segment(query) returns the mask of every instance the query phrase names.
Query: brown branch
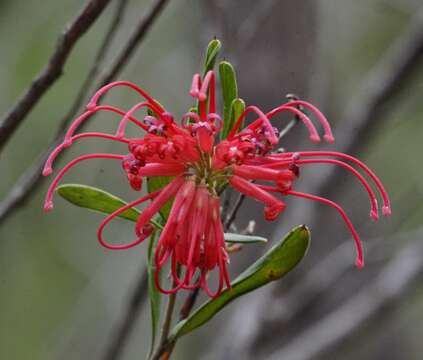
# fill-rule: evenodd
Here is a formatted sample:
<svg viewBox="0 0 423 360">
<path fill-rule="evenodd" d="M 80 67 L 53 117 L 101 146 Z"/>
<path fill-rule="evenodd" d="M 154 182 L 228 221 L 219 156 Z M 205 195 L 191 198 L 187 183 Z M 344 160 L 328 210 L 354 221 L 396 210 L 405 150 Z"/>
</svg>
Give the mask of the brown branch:
<svg viewBox="0 0 423 360">
<path fill-rule="evenodd" d="M 99 83 L 99 87 L 103 86 L 110 82 L 124 69 L 134 52 L 144 39 L 157 19 L 169 0 L 155 0 L 151 6 L 140 20 L 135 29 L 125 44 L 123 48 L 113 62 L 113 63 L 109 70 L 103 74 Z"/>
<path fill-rule="evenodd" d="M 73 48 L 77 42 L 86 32 L 100 15 L 111 0 L 90 0 L 84 7 L 79 14 L 66 28 L 59 38 L 56 47 L 47 64 L 33 81 L 30 86 L 17 102 L 0 121 L 0 151 L 5 144 L 25 118 L 55 81 L 62 75 L 64 66 Z"/>
<path fill-rule="evenodd" d="M 144 270 L 135 285 L 132 296 L 118 325 L 111 336 L 111 341 L 108 345 L 101 359 L 104 360 L 117 360 L 121 356 L 127 342 L 141 311 L 146 299 L 146 295 L 148 291 L 148 274 L 146 270 Z"/>
<path fill-rule="evenodd" d="M 34 194 L 35 190 L 41 183 L 42 177 L 41 173 L 43 165 L 47 156 L 54 147 L 58 144 L 62 137 L 64 129 L 71 118 L 76 105 L 80 104 L 85 100 L 85 92 L 81 92 L 69 112 L 63 119 L 56 135 L 48 150 L 43 154 L 34 163 L 18 180 L 16 184 L 6 196 L 0 204 L 0 223 L 6 219 L 12 212 L 21 206 Z M 98 88 L 111 81 L 121 72 L 133 54 L 134 50 L 138 47 L 158 17 L 161 11 L 168 0 L 157 0 L 138 23 L 133 33 L 113 62 L 109 69 L 102 74 L 95 87 Z M 99 66 L 96 61 L 93 67 Z M 98 69 L 94 70 L 97 74 Z M 103 58 L 100 55 L 99 59 Z"/>
</svg>

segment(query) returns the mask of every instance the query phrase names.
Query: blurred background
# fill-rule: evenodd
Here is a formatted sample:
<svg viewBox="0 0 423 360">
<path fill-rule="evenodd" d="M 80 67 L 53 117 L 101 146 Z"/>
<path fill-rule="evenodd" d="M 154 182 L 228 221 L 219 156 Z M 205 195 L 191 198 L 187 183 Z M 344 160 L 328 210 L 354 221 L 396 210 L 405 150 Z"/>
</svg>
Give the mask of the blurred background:
<svg viewBox="0 0 423 360">
<path fill-rule="evenodd" d="M 354 248 L 346 227 L 335 210 L 299 199 L 289 200 L 289 210 L 271 226 L 258 218 L 256 232 L 277 241 L 295 225 L 305 223 L 312 228 L 312 247 L 303 262 L 283 281 L 268 286 L 235 301 L 203 328 L 179 341 L 173 358 L 184 359 L 421 359 L 423 328 L 423 247 L 422 145 L 423 125 L 423 9 L 420 0 L 296 1 L 205 1 L 183 0 L 166 2 L 145 37 L 122 69 L 118 78 L 133 81 L 147 90 L 178 117 L 193 104 L 188 94 L 192 74 L 201 70 L 205 46 L 214 35 L 223 41 L 223 55 L 237 67 L 240 96 L 267 111 L 285 101 L 286 93 L 294 93 L 318 106 L 333 122 L 336 144 L 311 145 L 302 126 L 296 127 L 281 144 L 289 150 L 327 149 L 345 151 L 365 161 L 380 176 L 393 199 L 393 216 L 374 225 L 367 216 L 367 198 L 359 185 L 350 175 L 322 166 L 311 166 L 303 171 L 297 189 L 330 197 L 344 206 L 365 241 L 367 265 L 361 272 L 353 268 Z M 0 153 L 0 293 L 0 359 L 108 359 L 104 356 L 145 266 L 145 244 L 130 251 L 111 253 L 97 246 L 96 229 L 103 216 L 73 206 L 57 197 L 54 211 L 46 215 L 41 207 L 48 180 L 29 187 L 24 200 L 8 208 L 8 200 L 21 196 L 19 183 L 30 178 L 32 167 L 54 137 L 60 120 L 69 111 L 122 1 L 113 0 L 72 51 L 63 75 L 36 105 Z M 0 0 L 0 114 L 8 111 L 47 62 L 65 25 L 78 14 L 85 1 Z M 135 198 L 114 162 L 96 160 L 83 164 L 69 173 L 64 182 L 94 185 L 129 200 Z M 127 0 L 108 52 L 102 56 L 98 75 L 107 70 L 153 2 Z M 119 359 L 142 359 L 148 346 L 150 326 L 147 303 L 137 317 L 136 325 Z M 125 147 L 91 139 L 69 149 L 59 165 L 83 153 L 123 151 Z M 254 245 L 233 256 L 230 269 L 233 278 L 271 245 Z M 109 103 L 128 109 L 137 98 L 129 91 L 115 89 L 107 99 Z M 86 129 L 113 132 L 117 118 L 106 114 L 94 119 Z M 235 224 L 241 230 L 261 209 L 255 204 L 247 201 Z M 131 224 L 117 221 L 107 235 L 124 239 L 133 237 Z"/>
</svg>

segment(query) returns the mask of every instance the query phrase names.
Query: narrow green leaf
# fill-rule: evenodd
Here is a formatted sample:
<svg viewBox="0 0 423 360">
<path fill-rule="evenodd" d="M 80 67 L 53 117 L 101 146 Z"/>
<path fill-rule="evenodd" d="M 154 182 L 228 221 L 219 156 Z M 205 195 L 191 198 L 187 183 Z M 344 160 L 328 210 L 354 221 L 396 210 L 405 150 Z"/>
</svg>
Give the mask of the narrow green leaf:
<svg viewBox="0 0 423 360">
<path fill-rule="evenodd" d="M 149 353 L 147 358 L 149 359 L 154 349 L 157 332 L 159 325 L 160 320 L 160 316 L 161 294 L 157 288 L 154 281 L 154 250 L 158 240 L 160 233 L 156 231 L 150 238 L 149 242 L 148 251 L 147 265 L 148 277 L 148 290 L 150 303 L 151 317 L 151 327 L 152 325 L 150 348 Z"/>
<path fill-rule="evenodd" d="M 204 76 L 208 71 L 213 70 L 213 69 L 215 65 L 217 57 L 222 45 L 220 41 L 216 39 L 214 39 L 209 42 L 206 52 L 206 57 L 204 67 Z"/>
<path fill-rule="evenodd" d="M 223 128 L 221 132 L 221 139 L 225 139 L 227 136 L 233 124 L 231 124 L 231 104 L 238 96 L 237 84 L 235 71 L 233 67 L 230 63 L 226 61 L 222 61 L 219 65 L 220 82 L 222 87 L 223 105 Z"/>
<path fill-rule="evenodd" d="M 58 194 L 68 201 L 77 206 L 89 209 L 98 212 L 110 214 L 128 204 L 121 199 L 107 192 L 97 188 L 79 184 L 65 184 L 58 187 L 57 190 Z M 131 208 L 120 214 L 119 217 L 136 222 L 140 212 L 137 208 Z M 159 228 L 163 228 L 161 224 L 154 220 L 150 220 L 152 224 Z"/>
<path fill-rule="evenodd" d="M 175 177 L 156 176 L 158 177 L 151 177 L 147 178 L 147 188 L 149 193 L 151 193 L 161 189 L 170 183 L 174 178 Z M 173 201 L 174 200 L 169 200 L 160 210 L 160 214 L 163 220 L 166 221 L 170 213 L 171 208 Z"/>
<path fill-rule="evenodd" d="M 192 331 L 207 322 L 225 306 L 236 298 L 245 294 L 270 282 L 281 278 L 296 266 L 305 255 L 309 245 L 310 233 L 307 227 L 303 225 L 294 229 L 282 240 L 274 246 L 263 256 L 259 259 L 235 279 L 232 283 L 232 288 L 224 290 L 220 296 L 205 303 L 186 319 L 178 323 L 172 331 L 171 336 L 172 340 L 182 336 Z"/>
<path fill-rule="evenodd" d="M 127 203 L 115 196 L 107 192 L 100 189 L 84 185 L 76 184 L 65 184 L 58 187 L 57 190 L 58 194 L 68 201 L 77 206 L 104 213 L 109 214 L 126 205 Z M 122 218 L 133 221 L 136 221 L 140 213 L 137 209 L 131 208 L 119 215 Z"/>
<path fill-rule="evenodd" d="M 246 106 L 245 102 L 240 98 L 237 98 L 232 101 L 230 111 L 230 119 L 228 123 L 228 133 L 234 125 L 238 119 L 244 111 Z M 240 130 L 241 128 L 242 130 L 244 121 L 242 121 L 239 127 Z"/>
<path fill-rule="evenodd" d="M 239 243 L 243 244 L 260 243 L 267 243 L 268 240 L 266 238 L 258 236 L 244 235 L 232 233 L 225 233 L 224 236 L 225 241 L 229 243 Z"/>
</svg>

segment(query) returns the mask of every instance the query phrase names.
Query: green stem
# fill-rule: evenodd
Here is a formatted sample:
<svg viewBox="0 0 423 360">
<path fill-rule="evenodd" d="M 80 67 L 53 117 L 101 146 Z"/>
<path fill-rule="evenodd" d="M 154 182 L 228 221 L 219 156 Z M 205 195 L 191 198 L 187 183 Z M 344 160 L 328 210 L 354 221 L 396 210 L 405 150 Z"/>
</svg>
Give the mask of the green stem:
<svg viewBox="0 0 423 360">
<path fill-rule="evenodd" d="M 165 311 L 165 315 L 164 320 L 162 326 L 159 342 L 156 350 L 149 359 L 153 360 L 159 360 L 167 348 L 168 338 L 172 321 L 173 314 L 175 307 L 177 293 L 173 293 L 169 295 L 168 302 Z M 177 286 L 175 282 L 173 282 L 173 286 Z M 179 272 L 179 268 L 177 271 Z"/>
</svg>

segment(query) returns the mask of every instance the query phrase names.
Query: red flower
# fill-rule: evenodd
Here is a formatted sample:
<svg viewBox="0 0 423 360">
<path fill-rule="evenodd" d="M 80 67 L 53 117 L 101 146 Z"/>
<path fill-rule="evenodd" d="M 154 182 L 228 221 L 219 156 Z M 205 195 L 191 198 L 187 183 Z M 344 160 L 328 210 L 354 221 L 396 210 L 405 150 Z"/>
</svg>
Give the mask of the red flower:
<svg viewBox="0 0 423 360">
<path fill-rule="evenodd" d="M 131 83 L 123 81 L 115 82 L 100 89 L 88 104 L 87 111 L 74 121 L 67 132 L 64 141 L 51 154 L 42 173 L 49 176 L 55 158 L 62 150 L 81 138 L 92 137 L 103 138 L 128 144 L 129 153 L 125 155 L 109 154 L 92 154 L 82 156 L 72 161 L 62 169 L 53 181 L 47 193 L 44 209 L 49 211 L 53 206 L 52 197 L 59 181 L 68 170 L 81 161 L 96 158 L 107 158 L 120 160 L 130 186 L 137 191 L 141 190 L 143 177 L 172 176 L 173 180 L 161 190 L 142 197 L 116 211 L 105 218 L 98 229 L 98 240 L 105 247 L 116 250 L 130 248 L 140 243 L 152 233 L 154 229 L 149 220 L 172 198 L 173 205 L 155 250 L 156 280 L 157 287 L 164 293 L 171 293 L 181 289 L 203 288 L 210 297 L 217 297 L 225 286 L 231 287 L 227 267 L 229 260 L 225 245 L 220 210 L 219 192 L 227 185 L 264 204 L 264 216 L 267 221 L 275 220 L 287 207 L 280 197 L 291 196 L 300 197 L 324 203 L 333 207 L 340 213 L 354 238 L 357 250 L 356 266 L 363 267 L 363 252 L 359 236 L 342 208 L 331 200 L 293 190 L 293 185 L 300 173 L 300 168 L 309 164 L 330 164 L 342 167 L 350 172 L 361 182 L 370 199 L 370 215 L 374 220 L 378 220 L 378 205 L 373 188 L 362 174 L 367 175 L 380 193 L 383 201 L 382 213 L 390 216 L 391 210 L 388 196 L 381 182 L 367 166 L 354 157 L 339 152 L 313 151 L 276 153 L 272 151 L 279 142 L 277 129 L 269 121 L 280 112 L 290 112 L 299 117 L 306 127 L 313 142 L 320 142 L 320 137 L 310 118 L 295 106 L 301 106 L 313 113 L 322 125 L 326 142 L 332 143 L 334 139 L 329 123 L 321 112 L 311 104 L 298 100 L 286 103 L 265 114 L 256 106 L 248 106 L 231 129 L 227 138 L 215 145 L 216 136 L 222 127 L 222 119 L 216 112 L 215 89 L 215 74 L 210 70 L 202 80 L 199 74 L 194 75 L 190 94 L 199 101 L 198 113 L 190 111 L 183 116 L 180 126 L 171 115 L 146 92 Z M 135 227 L 136 239 L 129 244 L 113 245 L 105 242 L 102 235 L 105 225 L 127 209 L 151 200 L 139 217 Z M 122 116 L 115 135 L 91 132 L 74 135 L 79 126 L 98 111 L 110 111 Z M 115 86 L 127 86 L 138 92 L 146 100 L 137 104 L 127 111 L 107 105 L 98 105 L 99 98 Z M 163 289 L 159 280 L 159 274 L 165 263 L 169 263 L 175 286 L 170 289 Z M 125 137 L 125 131 L 128 121 L 138 126 L 146 133 L 142 137 L 131 139 Z M 207 278 L 213 269 L 218 269 L 218 282 L 215 290 L 210 289 Z M 239 126 L 248 113 L 256 113 L 257 119 L 242 130 Z M 134 115 L 141 107 L 150 110 L 150 114 L 139 120 Z"/>
</svg>

